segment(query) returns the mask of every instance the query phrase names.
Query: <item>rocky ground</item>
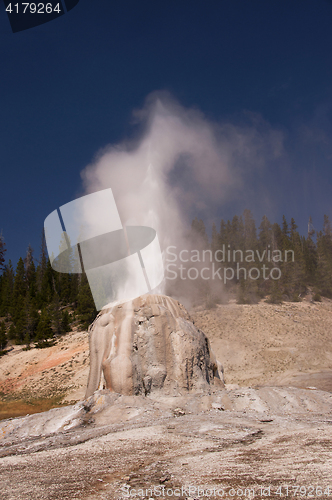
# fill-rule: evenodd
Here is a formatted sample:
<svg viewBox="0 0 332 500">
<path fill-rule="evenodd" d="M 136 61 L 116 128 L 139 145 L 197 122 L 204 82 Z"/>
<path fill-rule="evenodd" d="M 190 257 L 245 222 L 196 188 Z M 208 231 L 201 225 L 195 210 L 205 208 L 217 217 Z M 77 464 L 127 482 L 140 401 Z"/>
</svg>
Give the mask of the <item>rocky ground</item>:
<svg viewBox="0 0 332 500">
<path fill-rule="evenodd" d="M 278 388 L 264 388 L 221 389 L 209 395 L 195 395 L 179 397 L 159 397 L 121 396 L 105 391 L 96 392 L 87 402 L 13 420 L 3 421 L 0 427 L 1 498 L 5 500 L 54 500 L 79 498 L 83 500 L 137 498 L 153 499 L 162 498 L 200 499 L 211 498 L 320 498 L 325 500 L 332 497 L 332 394 L 314 389 Z"/>
<path fill-rule="evenodd" d="M 197 309 L 191 312 L 196 325 L 206 333 L 218 358 L 224 364 L 226 389 L 212 388 L 211 394 L 176 397 L 157 396 L 145 397 L 121 396 L 104 391 L 98 392 L 87 401 L 83 401 L 89 368 L 87 332 L 73 332 L 60 339 L 55 346 L 47 349 L 24 351 L 19 345 L 0 360 L 0 388 L 3 405 L 39 398 L 60 398 L 67 402 L 82 401 L 45 412 L 0 422 L 0 498 L 6 500 L 82 499 L 163 498 L 201 499 L 206 498 L 332 498 L 332 335 L 332 301 L 324 299 L 322 303 L 302 302 L 298 303 L 243 305 L 232 303 L 209 310 Z"/>
</svg>

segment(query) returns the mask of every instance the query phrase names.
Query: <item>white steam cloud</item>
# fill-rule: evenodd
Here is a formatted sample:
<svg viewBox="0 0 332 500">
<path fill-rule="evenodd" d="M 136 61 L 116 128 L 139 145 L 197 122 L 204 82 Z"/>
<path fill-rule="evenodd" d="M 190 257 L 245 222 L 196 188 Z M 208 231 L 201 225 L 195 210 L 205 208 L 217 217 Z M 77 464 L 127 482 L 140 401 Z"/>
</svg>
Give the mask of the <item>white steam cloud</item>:
<svg viewBox="0 0 332 500">
<path fill-rule="evenodd" d="M 135 121 L 142 127 L 139 139 L 108 146 L 101 151 L 94 162 L 85 168 L 82 174 L 86 194 L 111 187 L 113 191 L 123 225 L 144 225 L 152 227 L 157 231 L 162 249 L 173 241 L 180 242 L 190 226 L 191 219 L 197 215 L 209 219 L 222 204 L 239 196 L 244 189 L 246 179 L 269 161 L 281 156 L 283 149 L 283 140 L 281 132 L 272 129 L 260 117 L 251 115 L 251 123 L 245 126 L 228 123 L 217 124 L 207 119 L 200 111 L 183 107 L 168 94 L 163 92 L 156 92 L 148 96 L 143 109 L 134 112 Z"/>
</svg>

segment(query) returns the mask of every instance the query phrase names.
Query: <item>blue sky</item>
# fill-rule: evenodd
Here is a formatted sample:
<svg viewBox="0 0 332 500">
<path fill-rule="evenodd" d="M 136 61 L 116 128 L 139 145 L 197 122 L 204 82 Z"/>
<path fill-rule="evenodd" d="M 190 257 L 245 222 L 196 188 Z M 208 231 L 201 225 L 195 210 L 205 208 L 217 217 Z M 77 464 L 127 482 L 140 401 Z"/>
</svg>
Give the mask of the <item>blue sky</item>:
<svg viewBox="0 0 332 500">
<path fill-rule="evenodd" d="M 257 172 L 249 169 L 243 180 L 243 192 L 210 208 L 208 222 L 229 218 L 251 208 L 258 223 L 264 213 L 273 221 L 281 222 L 282 215 L 295 218 L 301 232 L 305 232 L 310 214 L 317 229 L 321 228 L 324 214 L 332 215 L 331 199 L 332 187 L 332 2 L 325 0 L 213 0 L 209 2 L 193 0 L 139 1 L 81 0 L 74 9 L 58 19 L 35 28 L 13 34 L 2 3 L 0 7 L 0 225 L 8 250 L 6 257 L 16 263 L 30 242 L 38 257 L 43 220 L 53 210 L 83 193 L 80 173 L 94 158 L 100 149 L 135 136 L 138 127 L 132 122 L 133 110 L 141 108 L 150 92 L 166 90 L 185 108 L 200 110 L 208 121 L 250 127 L 254 122 L 262 133 L 267 129 L 275 131 L 282 137 L 282 153 L 276 162 L 265 159 Z"/>
</svg>

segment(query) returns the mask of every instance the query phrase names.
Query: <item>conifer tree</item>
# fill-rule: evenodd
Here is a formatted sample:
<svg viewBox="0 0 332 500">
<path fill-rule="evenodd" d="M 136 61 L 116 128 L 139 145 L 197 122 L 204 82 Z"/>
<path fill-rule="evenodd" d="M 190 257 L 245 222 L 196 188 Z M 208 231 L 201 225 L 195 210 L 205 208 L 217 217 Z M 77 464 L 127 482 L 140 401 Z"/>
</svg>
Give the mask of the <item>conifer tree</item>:
<svg viewBox="0 0 332 500">
<path fill-rule="evenodd" d="M 27 289 L 26 287 L 25 270 L 24 263 L 22 258 L 20 258 L 17 265 L 15 275 L 13 291 L 13 296 L 11 306 L 10 313 L 15 325 L 17 332 L 19 342 L 23 342 L 25 325 L 24 303 Z"/>
<path fill-rule="evenodd" d="M 316 287 L 322 295 L 327 297 L 332 298 L 332 231 L 331 224 L 327 215 L 324 215 L 324 219 L 323 230 L 317 233 L 317 255 L 318 259 L 317 270 L 317 276 Z"/>
<path fill-rule="evenodd" d="M 30 290 L 30 293 L 34 293 L 32 294 L 35 295 L 36 289 L 36 270 L 34 262 L 33 254 L 33 250 L 31 246 L 29 244 L 24 262 L 26 278 L 27 290 Z M 32 292 L 32 288 L 34 289 L 33 292 Z"/>
<path fill-rule="evenodd" d="M 1 277 L 0 298 L 0 316 L 7 316 L 7 319 L 9 319 L 9 314 L 11 309 L 12 303 L 14 283 L 14 273 L 11 261 L 10 259 Z"/>
<path fill-rule="evenodd" d="M 10 327 L 9 328 L 8 335 L 8 339 L 10 340 L 14 340 L 16 337 L 16 330 L 14 324 L 15 323 L 11 323 Z"/>
<path fill-rule="evenodd" d="M 78 296 L 80 280 L 80 275 L 78 274 L 73 274 L 71 275 L 70 286 L 70 294 L 69 303 L 71 303 L 75 309 L 77 308 Z"/>
<path fill-rule="evenodd" d="M 261 250 L 267 250 L 269 244 L 270 245 L 271 245 L 272 237 L 272 227 L 270 222 L 266 216 L 264 215 L 262 219 L 261 223 L 259 227 L 259 246 Z"/>
<path fill-rule="evenodd" d="M 13 298 L 15 303 L 20 297 L 24 297 L 26 293 L 27 288 L 26 285 L 25 274 L 25 270 L 24 263 L 22 258 L 20 258 L 17 265 L 15 274 L 14 285 L 14 291 L 13 289 L 14 296 Z"/>
<path fill-rule="evenodd" d="M 220 248 L 224 245 L 226 246 L 228 242 L 227 243 L 226 232 L 226 225 L 224 220 L 222 218 L 220 225 L 220 233 L 219 231 L 220 239 Z"/>
<path fill-rule="evenodd" d="M 283 251 L 284 248 L 287 248 L 287 243 L 284 237 L 284 234 L 278 223 L 273 223 L 271 227 L 271 241 L 270 243 L 271 251 L 278 250 Z"/>
<path fill-rule="evenodd" d="M 242 278 L 239 283 L 239 286 L 237 298 L 237 304 L 250 304 L 257 303 L 259 295 L 257 283 L 255 280 L 248 279 L 246 280 Z"/>
<path fill-rule="evenodd" d="M 15 330 L 14 342 L 20 344 L 27 343 L 29 342 L 25 342 L 27 338 L 26 336 L 27 332 L 27 320 L 25 307 L 24 300 L 23 305 L 18 311 L 17 309 L 16 315 L 14 319 Z"/>
<path fill-rule="evenodd" d="M 216 228 L 215 222 L 214 224 L 213 222 L 212 229 L 212 234 L 211 249 L 214 257 L 216 250 L 218 250 L 220 247 L 220 236 Z"/>
<path fill-rule="evenodd" d="M 41 290 L 38 295 L 40 308 L 44 304 L 48 304 L 52 301 L 55 290 L 55 271 L 53 270 L 49 259 L 47 259 L 45 272 L 44 272 L 41 284 Z"/>
<path fill-rule="evenodd" d="M 6 247 L 2 234 L 0 234 L 0 271 L 4 269 L 5 255 L 6 250 L 5 246 Z"/>
<path fill-rule="evenodd" d="M 290 300 L 298 301 L 300 296 L 304 293 L 306 288 L 305 269 L 305 263 L 303 251 L 303 243 L 299 234 L 297 230 L 297 226 L 293 217 L 291 219 L 289 242 L 289 249 L 293 250 L 294 254 L 294 260 L 290 264 L 285 264 L 285 266 L 288 265 L 289 269 L 288 280 L 288 287 L 290 294 Z"/>
<path fill-rule="evenodd" d="M 285 215 L 283 215 L 282 218 L 282 232 L 285 237 L 288 238 L 289 234 L 289 229 L 287 221 Z"/>
<path fill-rule="evenodd" d="M 47 265 L 47 253 L 45 235 L 44 229 L 43 228 L 41 235 L 40 255 L 36 272 L 36 286 L 37 290 L 36 291 L 37 301 L 40 308 L 44 301 L 43 296 L 46 290 L 43 288 L 44 282 L 44 276 L 46 271 Z"/>
<path fill-rule="evenodd" d="M 267 301 L 269 303 L 274 304 L 278 304 L 282 303 L 282 294 L 280 286 L 281 285 L 277 282 L 279 281 L 273 281 L 270 290 L 270 295 Z"/>
<path fill-rule="evenodd" d="M 78 296 L 78 304 L 77 311 L 83 327 L 87 328 L 92 322 L 95 318 L 97 312 L 95 306 L 89 284 L 85 273 L 83 273 L 81 279 Z"/>
<path fill-rule="evenodd" d="M 25 297 L 24 306 L 24 319 L 22 323 L 22 327 L 24 327 L 24 336 L 22 340 L 24 344 L 25 344 L 29 347 L 34 338 L 36 330 L 39 320 L 39 316 L 35 299 L 31 295 L 29 291 Z"/>
<path fill-rule="evenodd" d="M 42 310 L 36 331 L 36 335 L 34 340 L 36 344 L 35 345 L 39 348 L 48 347 L 53 344 L 52 340 L 53 336 L 53 331 L 51 327 L 51 319 L 45 306 Z"/>
<path fill-rule="evenodd" d="M 70 316 L 67 310 L 64 310 L 62 313 L 61 325 L 61 329 L 62 333 L 65 333 L 70 331 L 71 330 L 70 326 L 71 320 Z"/>
<path fill-rule="evenodd" d="M 307 238 L 304 242 L 304 256 L 306 272 L 306 280 L 308 284 L 312 286 L 316 284 L 316 272 L 318 263 L 318 259 L 316 246 L 314 240 L 314 236 L 316 232 L 313 226 L 312 219 L 310 215 L 308 226 L 308 231 Z"/>
<path fill-rule="evenodd" d="M 256 303 L 260 294 L 259 288 L 258 286 L 259 282 L 248 277 L 248 273 L 252 263 L 245 260 L 241 263 L 241 267 L 247 269 L 247 280 L 241 279 L 239 284 L 238 297 L 237 299 L 238 303 L 247 304 Z M 255 222 L 252 214 L 249 209 L 245 209 L 243 213 L 243 244 L 244 256 L 246 251 L 250 251 L 255 252 L 257 249 L 257 235 Z"/>
<path fill-rule="evenodd" d="M 273 238 L 272 225 L 266 215 L 264 215 L 260 224 L 259 229 L 257 249 L 260 255 L 260 259 L 263 265 L 266 265 L 269 269 L 272 265 L 268 261 L 268 252 L 273 245 Z M 269 293 L 271 285 L 271 280 L 265 280 L 261 277 L 260 284 L 260 289 L 263 296 Z"/>
<path fill-rule="evenodd" d="M 245 209 L 243 213 L 244 225 L 244 237 L 245 249 L 255 250 L 257 245 L 257 238 L 255 221 L 251 212 L 249 209 Z"/>
<path fill-rule="evenodd" d="M 202 219 L 199 219 L 199 221 L 196 217 L 192 222 L 191 231 L 191 238 L 193 242 L 194 243 L 199 245 L 197 246 L 201 246 L 206 249 L 209 247 L 209 243 L 208 238 L 206 231 L 205 225 Z"/>
<path fill-rule="evenodd" d="M 283 294 L 290 295 L 290 291 L 288 290 L 289 280 L 290 266 L 284 262 L 284 252 L 289 246 L 288 237 L 285 235 L 288 234 L 288 226 L 285 218 L 283 215 L 283 222 L 282 229 L 278 223 L 273 223 L 271 229 L 271 261 L 270 266 L 281 270 L 281 278 L 277 281 L 278 293 L 281 297 Z M 270 281 L 268 289 L 269 293 L 276 293 L 276 285 Z"/>
<path fill-rule="evenodd" d="M 232 230 L 230 219 L 229 221 L 228 219 L 225 228 L 225 239 L 227 243 L 227 245 L 230 244 L 231 240 L 231 236 Z"/>
<path fill-rule="evenodd" d="M 298 227 L 295 222 L 294 218 L 291 218 L 290 235 L 290 239 L 294 248 L 295 244 L 295 240 L 297 237 L 297 231 L 296 231 Z"/>
<path fill-rule="evenodd" d="M 1 323 L 0 321 L 0 356 L 1 354 L 1 350 L 2 352 L 5 348 L 7 344 L 7 339 L 5 323 L 3 320 Z"/>
<path fill-rule="evenodd" d="M 239 216 L 235 215 L 232 220 L 230 228 L 229 239 L 229 243 L 231 247 L 232 250 L 239 250 L 244 248 L 244 227 L 242 217 L 237 217 Z"/>
<path fill-rule="evenodd" d="M 52 300 L 51 309 L 52 314 L 51 315 L 53 331 L 54 331 L 55 335 L 59 336 L 63 333 L 62 328 L 62 316 L 60 308 L 60 303 L 59 294 L 55 293 Z"/>
</svg>

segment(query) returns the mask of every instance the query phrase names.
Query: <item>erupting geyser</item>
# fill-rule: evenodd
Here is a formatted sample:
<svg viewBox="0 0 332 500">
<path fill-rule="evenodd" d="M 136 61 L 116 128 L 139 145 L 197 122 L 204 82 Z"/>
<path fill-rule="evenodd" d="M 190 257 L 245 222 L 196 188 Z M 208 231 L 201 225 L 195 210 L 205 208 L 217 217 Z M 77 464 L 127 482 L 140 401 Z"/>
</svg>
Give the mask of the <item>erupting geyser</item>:
<svg viewBox="0 0 332 500">
<path fill-rule="evenodd" d="M 86 398 L 92 395 L 99 387 L 104 385 L 112 391 L 125 395 L 147 394 L 157 392 L 174 396 L 190 392 L 208 392 L 211 384 L 223 385 L 223 370 L 221 364 L 216 360 L 208 339 L 202 331 L 196 328 L 185 308 L 177 301 L 167 296 L 159 295 L 145 295 L 126 303 L 102 309 L 89 329 L 90 339 L 90 370 Z"/>
</svg>

